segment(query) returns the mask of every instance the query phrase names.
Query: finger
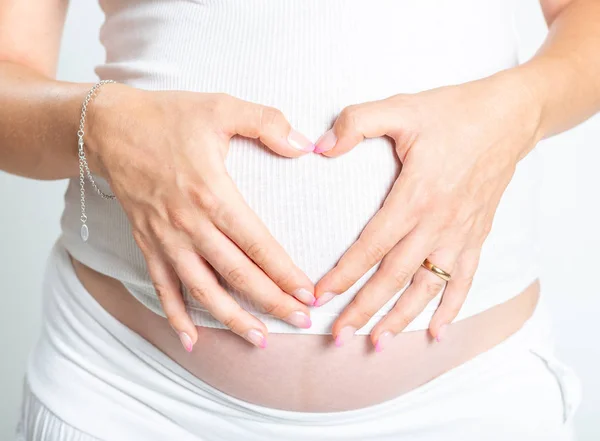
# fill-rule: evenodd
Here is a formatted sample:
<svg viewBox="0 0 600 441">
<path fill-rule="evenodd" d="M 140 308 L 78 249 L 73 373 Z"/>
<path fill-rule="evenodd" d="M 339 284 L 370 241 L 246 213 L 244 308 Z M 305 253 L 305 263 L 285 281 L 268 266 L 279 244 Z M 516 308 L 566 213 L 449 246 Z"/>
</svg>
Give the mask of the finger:
<svg viewBox="0 0 600 441">
<path fill-rule="evenodd" d="M 142 234 L 138 230 L 134 230 L 133 236 L 144 257 L 149 275 L 153 283 L 154 288 L 163 310 L 171 326 L 178 335 L 183 346 L 190 353 L 198 337 L 197 329 L 188 314 L 184 302 L 179 280 L 173 268 L 167 260 L 163 253 L 155 249 L 152 243 L 153 241 Z"/>
<path fill-rule="evenodd" d="M 163 310 L 170 324 L 178 335 L 182 344 L 186 351 L 191 352 L 192 349 L 198 338 L 197 328 L 192 321 L 186 309 L 181 290 L 180 281 L 173 267 L 162 257 L 155 257 L 157 254 L 146 255 L 146 262 L 149 274 L 153 282 L 154 288 Z"/>
<path fill-rule="evenodd" d="M 401 332 L 426 308 L 428 304 L 442 292 L 446 286 L 446 281 L 425 268 L 421 266 L 416 273 L 410 286 L 402 294 L 393 308 L 373 329 L 371 333 L 371 338 L 377 352 L 381 352 L 384 348 L 387 340 Z M 451 274 L 455 267 L 458 252 L 450 248 L 443 248 L 433 252 L 427 258 L 436 266 Z"/>
<path fill-rule="evenodd" d="M 392 250 L 383 260 L 379 269 L 356 295 L 353 300 L 340 315 L 333 325 L 332 332 L 335 338 L 348 332 L 342 332 L 343 328 L 356 330 L 362 327 L 397 293 L 407 285 L 427 255 L 431 254 L 432 244 L 432 238 L 423 230 L 414 230 L 395 246 Z"/>
<path fill-rule="evenodd" d="M 199 226 L 197 233 L 194 237 L 196 245 L 198 251 L 223 278 L 236 290 L 244 294 L 259 308 L 266 313 L 281 319 L 296 327 L 307 328 L 311 327 L 310 314 L 306 305 L 284 292 L 233 243 L 220 231 L 213 226 Z"/>
<path fill-rule="evenodd" d="M 342 294 L 355 284 L 360 278 L 376 264 L 381 261 L 400 240 L 413 229 L 417 221 L 417 209 L 419 202 L 420 193 L 413 185 L 410 180 L 400 175 L 389 194 L 380 210 L 369 222 L 357 240 L 344 254 L 333 269 L 326 274 L 317 284 L 315 288 L 316 306 L 322 306 L 337 295 Z"/>
<path fill-rule="evenodd" d="M 398 127 L 403 122 L 397 106 L 392 98 L 382 100 L 369 102 L 349 106 L 343 109 L 332 128 L 323 134 L 317 141 L 314 152 L 330 157 L 335 157 L 346 153 L 366 138 L 373 138 L 387 135 L 396 138 L 399 131 Z"/>
<path fill-rule="evenodd" d="M 301 156 L 314 150 L 314 144 L 301 133 L 293 129 L 281 111 L 275 108 L 254 103 L 230 97 L 231 109 L 231 115 L 228 121 L 229 135 L 238 134 L 245 137 L 258 139 L 271 150 L 280 155 L 293 158 Z"/>
<path fill-rule="evenodd" d="M 267 329 L 261 321 L 240 307 L 238 303 L 220 286 L 216 277 L 203 259 L 194 251 L 183 248 L 179 248 L 170 252 L 171 256 L 174 257 L 173 266 L 177 274 L 187 289 L 188 293 L 202 305 L 213 317 L 235 333 L 261 349 L 267 346 Z"/>
<path fill-rule="evenodd" d="M 481 246 L 473 248 L 466 248 L 459 257 L 452 278 L 448 283 L 444 292 L 440 303 L 430 322 L 429 329 L 430 334 L 438 341 L 442 340 L 446 326 L 452 322 L 457 316 L 464 303 L 473 281 L 473 277 L 476 271 L 479 261 L 481 250 Z"/>
<path fill-rule="evenodd" d="M 221 184 L 219 209 L 212 213 L 211 220 L 220 231 L 234 242 L 245 254 L 250 259 L 263 270 L 270 279 L 283 291 L 295 297 L 307 305 L 312 305 L 315 301 L 313 284 L 306 274 L 296 266 L 288 254 L 272 235 L 264 224 L 256 214 L 246 203 L 230 179 Z M 208 253 L 204 256 L 208 258 Z"/>
</svg>

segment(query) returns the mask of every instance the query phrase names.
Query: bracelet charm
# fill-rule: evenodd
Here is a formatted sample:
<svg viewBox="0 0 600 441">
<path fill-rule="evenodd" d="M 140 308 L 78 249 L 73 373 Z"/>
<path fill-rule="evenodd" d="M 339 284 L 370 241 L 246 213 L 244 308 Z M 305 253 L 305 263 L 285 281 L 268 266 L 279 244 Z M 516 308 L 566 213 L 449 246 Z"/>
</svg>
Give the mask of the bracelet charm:
<svg viewBox="0 0 600 441">
<path fill-rule="evenodd" d="M 112 80 L 102 80 L 92 87 L 86 96 L 82 105 L 81 115 L 79 129 L 77 133 L 78 139 L 79 176 L 81 214 L 80 219 L 82 224 L 80 231 L 81 238 L 85 243 L 89 238 L 90 233 L 87 223 L 87 219 L 85 203 L 85 179 L 87 175 L 88 180 L 97 193 L 104 199 L 110 200 L 115 199 L 114 195 L 104 193 L 97 185 L 90 171 L 86 157 L 84 147 L 84 131 L 86 114 L 88 105 L 100 87 L 105 84 L 110 83 L 116 83 Z"/>
</svg>

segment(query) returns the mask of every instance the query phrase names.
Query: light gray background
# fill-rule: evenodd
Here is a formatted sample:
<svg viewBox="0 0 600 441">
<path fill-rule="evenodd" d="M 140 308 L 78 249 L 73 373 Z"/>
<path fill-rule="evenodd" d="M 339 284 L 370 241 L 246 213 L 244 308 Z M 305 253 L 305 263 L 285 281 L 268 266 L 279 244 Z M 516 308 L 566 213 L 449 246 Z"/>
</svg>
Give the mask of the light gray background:
<svg viewBox="0 0 600 441">
<path fill-rule="evenodd" d="M 597 328 L 600 297 L 598 266 L 600 249 L 600 215 L 598 191 L 600 187 L 600 118 L 596 117 L 578 128 L 544 144 L 545 179 L 542 203 L 545 222 L 542 227 L 544 240 L 543 294 L 548 297 L 554 312 L 559 356 L 576 370 L 582 379 L 584 387 L 584 400 L 576 419 L 579 440 L 584 441 L 600 440 L 600 380 L 598 374 L 600 363 L 600 348 Z M 21 382 L 27 356 L 37 336 L 40 316 L 40 290 L 45 259 L 59 232 L 58 220 L 62 210 L 65 182 L 36 182 L 0 173 L 0 288 L 2 316 L 0 326 L 0 440 L 10 440 L 17 417 L 21 391 Z M 94 81 L 93 66 L 102 60 L 103 52 L 97 38 L 97 32 L 103 17 L 97 5 L 92 1 L 72 0 L 63 41 L 58 78 L 74 81 Z M 522 11 L 518 18 L 518 28 L 522 38 L 523 56 L 530 56 L 544 37 L 545 29 L 536 0 L 519 0 Z"/>
</svg>

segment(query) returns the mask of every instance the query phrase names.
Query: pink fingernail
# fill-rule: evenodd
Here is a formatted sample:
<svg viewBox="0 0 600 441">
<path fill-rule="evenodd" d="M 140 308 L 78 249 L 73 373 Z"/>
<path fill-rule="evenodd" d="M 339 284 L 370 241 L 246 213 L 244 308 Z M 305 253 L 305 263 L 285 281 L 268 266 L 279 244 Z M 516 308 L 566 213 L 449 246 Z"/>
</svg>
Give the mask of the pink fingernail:
<svg viewBox="0 0 600 441">
<path fill-rule="evenodd" d="M 290 314 L 286 319 L 287 322 L 297 327 L 306 329 L 311 327 L 312 323 L 310 318 L 306 313 L 299 311 L 295 311 Z"/>
<path fill-rule="evenodd" d="M 179 335 L 180 340 L 184 348 L 187 352 L 191 352 L 193 347 L 193 345 L 192 340 L 188 334 L 184 332 L 180 332 Z"/>
<path fill-rule="evenodd" d="M 304 288 L 300 288 L 294 292 L 294 296 L 299 300 L 304 303 L 308 305 L 313 305 L 316 299 L 315 298 L 313 294 L 308 290 Z"/>
<path fill-rule="evenodd" d="M 354 335 L 356 331 L 355 327 L 347 326 L 343 328 L 342 328 L 335 339 L 335 346 L 338 347 L 342 347 L 345 342 L 350 341 L 350 340 Z"/>
<path fill-rule="evenodd" d="M 375 351 L 379 353 L 382 352 L 389 342 L 393 337 L 392 333 L 388 331 L 384 331 L 379 337 L 376 343 L 375 347 Z"/>
<path fill-rule="evenodd" d="M 330 150 L 334 148 L 334 147 L 337 142 L 337 138 L 332 129 L 327 131 L 318 139 L 314 149 L 314 153 L 322 153 Z"/>
<path fill-rule="evenodd" d="M 267 347 L 267 341 L 263 333 L 257 330 L 253 329 L 249 331 L 248 331 L 246 335 L 246 339 L 251 343 L 258 347 L 263 349 Z"/>
<path fill-rule="evenodd" d="M 308 152 L 312 152 L 315 148 L 314 144 L 303 135 L 299 132 L 293 129 L 289 133 L 287 140 L 290 145 L 294 148 L 301 151 Z"/>
<path fill-rule="evenodd" d="M 322 306 L 331 300 L 336 296 L 336 294 L 331 292 L 325 292 L 318 298 L 317 298 L 313 304 L 313 306 L 318 307 Z"/>
<path fill-rule="evenodd" d="M 446 331 L 447 327 L 447 325 L 445 324 L 441 326 L 436 337 L 436 341 L 439 342 L 441 342 Z"/>
</svg>

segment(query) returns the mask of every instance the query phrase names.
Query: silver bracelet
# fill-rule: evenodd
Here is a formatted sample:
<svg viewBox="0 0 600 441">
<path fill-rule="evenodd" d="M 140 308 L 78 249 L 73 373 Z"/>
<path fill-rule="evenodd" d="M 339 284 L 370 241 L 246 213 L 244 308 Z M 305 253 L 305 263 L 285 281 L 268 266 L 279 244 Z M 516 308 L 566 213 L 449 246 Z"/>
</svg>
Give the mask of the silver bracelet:
<svg viewBox="0 0 600 441">
<path fill-rule="evenodd" d="M 115 199 L 114 195 L 104 193 L 97 185 L 90 171 L 84 149 L 84 130 L 87 107 L 91 100 L 102 85 L 109 83 L 117 83 L 112 80 L 102 80 L 93 86 L 88 93 L 85 98 L 82 105 L 81 115 L 79 129 L 77 133 L 78 139 L 79 174 L 80 191 L 81 199 L 81 224 L 80 234 L 83 241 L 86 242 L 89 237 L 89 230 L 86 222 L 87 220 L 85 202 L 85 177 L 86 173 L 89 181 L 98 194 L 104 199 L 110 200 Z"/>
</svg>

